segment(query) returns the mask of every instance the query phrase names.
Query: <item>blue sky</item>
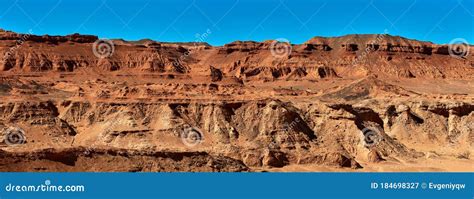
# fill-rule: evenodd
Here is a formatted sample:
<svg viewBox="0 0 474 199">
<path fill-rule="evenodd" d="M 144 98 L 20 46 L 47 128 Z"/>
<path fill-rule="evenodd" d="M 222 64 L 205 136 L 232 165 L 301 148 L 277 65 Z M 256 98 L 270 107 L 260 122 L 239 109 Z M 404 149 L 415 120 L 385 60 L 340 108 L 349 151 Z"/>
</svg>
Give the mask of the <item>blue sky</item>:
<svg viewBox="0 0 474 199">
<path fill-rule="evenodd" d="M 447 43 L 456 38 L 463 38 L 474 44 L 474 0 L 316 0 L 124 0 L 1 0 L 0 13 L 0 28 L 25 33 L 30 30 L 35 34 L 65 35 L 73 33 L 92 34 L 104 38 L 122 38 L 129 40 L 148 38 L 159 41 L 178 42 L 202 40 L 213 45 L 220 45 L 237 40 L 250 40 L 261 41 L 270 39 L 285 38 L 294 43 L 302 43 L 314 36 L 338 36 L 347 34 L 382 33 L 386 31 L 390 34 L 421 40 L 432 41 L 436 43 Z M 197 36 L 210 32 L 206 38 Z"/>
</svg>

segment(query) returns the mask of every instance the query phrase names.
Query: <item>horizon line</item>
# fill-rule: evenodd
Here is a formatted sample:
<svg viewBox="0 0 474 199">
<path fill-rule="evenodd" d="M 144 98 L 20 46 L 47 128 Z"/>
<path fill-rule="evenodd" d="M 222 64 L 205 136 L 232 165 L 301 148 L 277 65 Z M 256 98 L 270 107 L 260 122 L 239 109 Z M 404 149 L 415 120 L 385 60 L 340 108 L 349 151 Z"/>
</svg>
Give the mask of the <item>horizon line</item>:
<svg viewBox="0 0 474 199">
<path fill-rule="evenodd" d="M 126 42 L 131 42 L 129 43 L 138 42 L 144 40 L 149 40 L 154 42 L 163 43 L 175 44 L 190 43 L 201 43 L 206 44 L 213 47 L 217 47 L 222 46 L 236 42 L 250 42 L 263 43 L 267 41 L 274 41 L 282 39 L 287 39 L 285 38 L 281 38 L 258 40 L 234 40 L 230 42 L 227 42 L 221 45 L 214 45 L 209 43 L 205 41 L 163 41 L 157 40 L 150 38 L 143 38 L 136 40 L 130 40 L 125 37 L 117 38 L 112 38 L 102 37 L 97 34 L 85 34 L 78 32 L 63 34 L 48 33 L 44 34 L 35 34 L 31 29 L 27 32 L 17 31 L 4 29 L 0 26 L 0 31 L 10 32 L 18 34 L 26 35 L 45 36 L 53 36 L 63 37 L 72 35 L 91 36 L 95 36 L 99 39 L 116 40 L 122 40 Z M 430 43 L 436 45 L 449 45 L 449 43 L 437 43 L 433 41 L 423 40 L 419 40 L 414 38 L 410 38 L 400 35 L 394 35 L 387 33 L 350 33 L 348 34 L 339 35 L 331 36 L 324 36 L 316 35 L 311 37 L 303 43 L 293 43 L 288 40 L 289 43 L 293 45 L 301 45 L 310 40 L 317 37 L 322 38 L 330 39 L 331 38 L 339 38 L 354 35 L 358 36 L 361 35 L 387 35 L 391 37 L 398 37 L 409 40 L 413 41 Z M 474 44 L 468 42 L 467 44 L 470 46 L 474 46 Z"/>
</svg>

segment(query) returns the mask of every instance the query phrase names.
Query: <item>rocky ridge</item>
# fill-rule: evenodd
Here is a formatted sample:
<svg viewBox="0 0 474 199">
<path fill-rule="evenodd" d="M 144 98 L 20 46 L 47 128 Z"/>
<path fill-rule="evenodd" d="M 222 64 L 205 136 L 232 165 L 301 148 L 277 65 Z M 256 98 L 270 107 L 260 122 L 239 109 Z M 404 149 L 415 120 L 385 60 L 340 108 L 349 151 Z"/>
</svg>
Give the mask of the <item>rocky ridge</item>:
<svg viewBox="0 0 474 199">
<path fill-rule="evenodd" d="M 98 37 L 77 34 L 68 36 L 34 36 L 2 31 L 0 35 L 0 53 L 5 55 L 0 62 L 0 155 L 2 171 L 256 171 L 290 167 L 295 165 L 318 166 L 347 170 L 368 169 L 433 160 L 453 159 L 472 166 L 469 154 L 473 152 L 474 134 L 474 70 L 472 53 L 462 57 L 450 55 L 448 46 L 387 35 L 350 35 L 332 38 L 315 37 L 301 45 L 290 45 L 273 41 L 258 42 L 240 41 L 216 47 L 203 43 L 163 43 L 147 40 L 132 42 L 112 39 L 113 50 L 110 56 L 101 57 L 92 49 Z M 11 144 L 11 132 L 21 135 L 18 144 Z M 111 159 L 120 162 L 120 166 L 109 165 Z M 439 170 L 450 171 L 440 165 Z M 274 45 L 284 45 L 281 49 Z"/>
</svg>

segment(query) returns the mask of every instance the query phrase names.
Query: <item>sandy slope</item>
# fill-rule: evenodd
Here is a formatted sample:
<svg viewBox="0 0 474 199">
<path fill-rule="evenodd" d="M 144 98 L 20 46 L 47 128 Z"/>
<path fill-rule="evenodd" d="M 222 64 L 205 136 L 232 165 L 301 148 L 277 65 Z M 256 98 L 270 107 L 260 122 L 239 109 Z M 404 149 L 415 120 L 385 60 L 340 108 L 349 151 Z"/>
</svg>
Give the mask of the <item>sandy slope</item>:
<svg viewBox="0 0 474 199">
<path fill-rule="evenodd" d="M 352 35 L 335 38 L 313 38 L 304 44 L 291 46 L 291 50 L 281 56 L 274 53 L 274 41 L 259 42 L 235 42 L 218 48 L 201 43 L 162 43 L 145 40 L 141 42 L 113 41 L 115 51 L 108 57 L 98 58 L 91 47 L 98 37 L 74 35 L 64 37 L 32 36 L 26 38 L 11 32 L 0 32 L 0 52 L 11 54 L 0 59 L 0 129 L 3 136 L 0 142 L 0 171 L 245 171 L 261 171 L 474 171 L 472 158 L 474 138 L 474 65 L 472 53 L 465 57 L 450 56 L 448 47 L 386 35 L 374 43 L 380 35 Z M 22 136 L 19 145 L 12 145 L 5 137 L 13 132 Z M 22 46 L 12 48 L 23 37 Z M 109 161 L 117 161 L 120 165 L 111 165 Z"/>
</svg>

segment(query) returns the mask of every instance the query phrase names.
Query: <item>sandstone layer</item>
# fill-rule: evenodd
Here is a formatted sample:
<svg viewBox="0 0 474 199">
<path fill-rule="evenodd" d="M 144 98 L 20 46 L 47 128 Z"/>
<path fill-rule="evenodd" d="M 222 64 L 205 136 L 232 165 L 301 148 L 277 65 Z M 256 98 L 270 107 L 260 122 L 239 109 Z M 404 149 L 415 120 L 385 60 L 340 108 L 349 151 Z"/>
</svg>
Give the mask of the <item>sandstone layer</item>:
<svg viewBox="0 0 474 199">
<path fill-rule="evenodd" d="M 466 53 L 460 55 L 449 46 L 418 41 L 390 35 L 350 35 L 332 38 L 316 37 L 300 45 L 269 41 L 261 42 L 239 41 L 221 46 L 211 46 L 205 43 L 165 43 L 148 40 L 135 41 L 112 40 L 97 49 L 98 37 L 77 34 L 66 36 L 39 36 L 0 31 L 0 70 L 0 171 L 340 171 L 474 171 L 472 158 L 474 139 L 474 59 L 472 46 L 461 46 Z"/>
</svg>

